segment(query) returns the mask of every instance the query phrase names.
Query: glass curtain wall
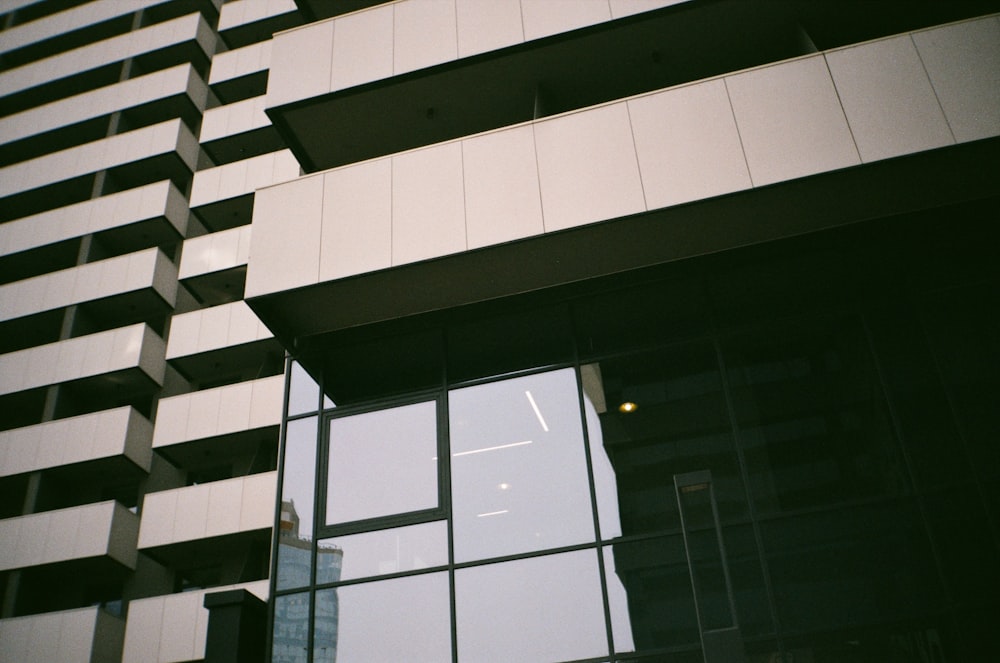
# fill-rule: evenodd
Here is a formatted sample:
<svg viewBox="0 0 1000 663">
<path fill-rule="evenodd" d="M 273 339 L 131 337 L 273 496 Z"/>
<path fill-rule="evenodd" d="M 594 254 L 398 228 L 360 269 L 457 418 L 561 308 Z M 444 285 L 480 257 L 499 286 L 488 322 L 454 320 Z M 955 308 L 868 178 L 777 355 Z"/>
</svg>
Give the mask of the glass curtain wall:
<svg viewBox="0 0 1000 663">
<path fill-rule="evenodd" d="M 805 262 L 797 251 L 776 290 L 764 262 L 686 279 L 662 280 L 565 301 L 558 306 L 443 326 L 436 334 L 443 354 L 436 379 L 394 396 L 392 371 L 380 375 L 390 389 L 353 399 L 327 384 L 322 390 L 294 361 L 290 365 L 290 393 L 284 445 L 281 532 L 277 546 L 272 661 L 698 661 L 971 661 L 988 644 L 998 605 L 981 588 L 998 587 L 996 523 L 998 457 L 995 451 L 997 378 L 976 360 L 998 356 L 997 334 L 984 333 L 980 304 L 998 291 L 980 286 L 897 298 L 857 299 L 847 269 L 805 286 L 787 270 L 814 276 L 831 268 L 820 254 Z"/>
</svg>

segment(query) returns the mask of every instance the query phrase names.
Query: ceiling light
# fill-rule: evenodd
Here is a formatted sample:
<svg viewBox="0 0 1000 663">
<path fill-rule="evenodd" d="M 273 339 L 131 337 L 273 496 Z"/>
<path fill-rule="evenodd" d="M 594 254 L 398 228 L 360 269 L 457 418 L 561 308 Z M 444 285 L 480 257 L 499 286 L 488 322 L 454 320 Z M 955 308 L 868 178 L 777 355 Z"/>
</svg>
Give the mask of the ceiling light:
<svg viewBox="0 0 1000 663">
<path fill-rule="evenodd" d="M 636 411 L 638 407 L 636 403 L 629 401 L 627 401 L 620 404 L 618 408 L 619 412 L 624 413 L 631 413 Z"/>
</svg>

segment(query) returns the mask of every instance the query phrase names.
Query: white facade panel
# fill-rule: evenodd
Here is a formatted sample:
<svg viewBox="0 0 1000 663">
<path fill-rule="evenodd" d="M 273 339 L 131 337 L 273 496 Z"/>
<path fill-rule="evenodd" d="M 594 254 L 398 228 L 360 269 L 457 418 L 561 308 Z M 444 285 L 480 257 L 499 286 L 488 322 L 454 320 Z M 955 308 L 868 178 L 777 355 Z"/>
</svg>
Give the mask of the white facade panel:
<svg viewBox="0 0 1000 663">
<path fill-rule="evenodd" d="M 108 659 L 101 657 L 99 652 L 116 639 L 120 645 L 124 630 L 124 623 L 95 606 L 0 620 L 0 657 L 6 661 L 57 661 L 61 663 L 105 663 Z"/>
<path fill-rule="evenodd" d="M 860 164 L 860 159 L 823 57 L 819 55 L 747 71 L 725 78 L 754 185 L 758 186 Z"/>
<path fill-rule="evenodd" d="M 175 152 L 193 171 L 197 156 L 197 142 L 181 119 L 173 119 L 162 123 L 146 127 L 39 157 L 0 169 L 0 197 L 5 197 L 58 182 L 152 157 Z"/>
<path fill-rule="evenodd" d="M 219 30 L 222 31 L 249 24 L 275 16 L 296 11 L 296 6 L 293 0 L 234 0 L 223 5 L 219 18 Z"/>
<path fill-rule="evenodd" d="M 391 159 L 380 159 L 355 166 L 331 171 L 324 175 L 324 187 L 321 238 L 320 280 L 330 280 L 358 273 L 391 267 L 392 254 L 392 164 Z"/>
<path fill-rule="evenodd" d="M 164 367 L 164 343 L 146 324 L 140 323 L 129 326 L 34 347 L 0 356 L 0 395 L 138 367 L 158 384 L 162 384 Z M 46 371 L 46 363 L 53 365 Z"/>
<path fill-rule="evenodd" d="M 749 188 L 752 184 L 724 82 L 717 79 L 629 100 L 628 105 L 647 204 L 650 209 L 669 206 Z"/>
<path fill-rule="evenodd" d="M 208 80 L 209 86 L 268 70 L 270 63 L 272 42 L 269 40 L 245 46 L 215 55 L 212 60 L 212 65 Z"/>
<path fill-rule="evenodd" d="M 611 20 L 609 0 L 520 0 L 526 41 L 536 39 Z"/>
<path fill-rule="evenodd" d="M 130 406 L 117 408 L 0 432 L 0 476 L 8 476 L 121 455 L 127 457 L 143 469 L 149 470 L 151 458 L 150 444 L 153 437 L 153 425 Z"/>
<path fill-rule="evenodd" d="M 393 66 L 396 75 L 437 64 L 458 58 L 455 0 L 425 0 L 421 2 L 404 2 L 394 5 L 394 25 Z"/>
<path fill-rule="evenodd" d="M 233 302 L 174 316 L 167 344 L 166 356 L 168 360 L 247 343 L 271 337 L 270 332 L 242 300 Z"/>
<path fill-rule="evenodd" d="M 913 39 L 956 139 L 959 143 L 976 140 L 1000 134 L 1000 17 L 993 16 L 913 33 Z"/>
<path fill-rule="evenodd" d="M 531 125 L 484 135 L 462 141 L 468 244 L 470 249 L 522 238 L 543 233 L 543 226 L 534 135 Z"/>
<path fill-rule="evenodd" d="M 281 75 L 269 76 L 268 91 L 268 105 L 279 105 L 293 101 L 322 94 L 329 90 L 332 62 L 332 53 L 334 38 L 334 22 L 320 22 L 295 30 L 295 39 L 277 39 L 273 41 L 271 57 L 271 69 L 276 72 L 283 71 L 286 75 Z M 287 75 L 293 70 L 295 75 Z"/>
<path fill-rule="evenodd" d="M 176 292 L 176 268 L 158 248 L 150 248 L 145 250 L 50 273 L 0 286 L 0 301 L 6 302 L 0 312 L 0 322 L 102 298 L 150 288 L 154 290 L 170 305 L 174 303 Z"/>
<path fill-rule="evenodd" d="M 483 2 L 479 0 L 456 0 L 458 43 L 458 57 L 466 57 L 479 53 L 501 48 L 524 41 L 524 36 L 520 2 Z"/>
<path fill-rule="evenodd" d="M 256 582 L 225 586 L 130 601 L 128 622 L 126 626 L 122 658 L 122 663 L 175 663 L 179 661 L 199 660 L 204 658 L 209 612 L 204 606 L 204 594 L 240 589 L 244 589 L 265 601 L 269 594 L 267 580 Z M 179 613 L 188 616 L 185 620 L 177 620 L 170 615 Z"/>
<path fill-rule="evenodd" d="M 253 193 L 256 189 L 297 178 L 300 171 L 298 163 L 288 149 L 276 152 L 260 155 L 225 165 L 196 171 L 193 178 L 190 202 L 192 208 L 202 206 L 232 198 Z"/>
<path fill-rule="evenodd" d="M 323 180 L 317 176 L 293 181 L 284 186 L 267 188 L 258 192 L 255 198 L 254 217 L 282 219 L 281 223 L 261 224 L 254 228 L 250 251 L 254 265 L 261 265 L 260 269 L 248 271 L 244 296 L 249 297 L 276 289 L 287 289 L 315 282 L 319 272 L 319 235 L 321 227 Z M 257 280 L 256 275 L 262 275 L 265 280 Z"/>
<path fill-rule="evenodd" d="M 18 517 L 0 521 L 0 541 L 4 542 L 0 556 L 0 571 L 101 556 L 109 556 L 129 568 L 134 568 L 136 559 L 136 530 L 137 516 L 114 500 Z"/>
<path fill-rule="evenodd" d="M 457 143 L 445 144 L 392 157 L 392 265 L 398 265 L 466 250 L 464 199 L 461 144 Z"/>
<path fill-rule="evenodd" d="M 825 54 L 842 105 L 863 163 L 953 144 L 954 140 L 941 108 L 910 35 L 896 37 L 833 51 Z"/>
<path fill-rule="evenodd" d="M 94 43 L 0 73 L 0 88 L 7 94 L 11 94 L 129 58 L 190 40 L 199 40 L 199 44 L 210 31 L 199 12 L 184 16 Z"/>
<path fill-rule="evenodd" d="M 211 109 L 204 113 L 200 136 L 201 142 L 207 142 L 270 126 L 271 122 L 264 111 L 266 99 L 263 95 Z"/>
<path fill-rule="evenodd" d="M 155 431 L 152 438 L 152 447 L 156 448 L 244 431 L 266 426 L 274 426 L 280 424 L 283 392 L 283 376 L 275 376 L 232 385 L 224 386 L 161 399 L 157 414 Z"/>
<path fill-rule="evenodd" d="M 276 485 L 276 471 L 147 494 L 145 498 L 139 535 L 139 548 L 141 549 L 271 527 L 273 523 Z M 209 506 L 213 489 L 217 491 L 240 490 L 239 516 L 237 520 L 210 513 Z M 217 500 L 216 504 L 223 504 L 226 500 Z"/>
<path fill-rule="evenodd" d="M 235 268 L 247 264 L 252 226 L 248 225 L 185 240 L 177 277 L 182 280 L 192 277 Z"/>
<path fill-rule="evenodd" d="M 535 134 L 545 231 L 553 231 L 644 211 L 645 205 L 626 104 L 620 103 L 535 123 Z"/>
<path fill-rule="evenodd" d="M 347 15 L 331 22 L 335 26 L 331 78 L 328 90 L 343 89 L 371 81 L 389 77 L 393 74 L 393 32 L 394 6 L 383 6 Z M 268 105 L 275 105 L 268 88 Z"/>
</svg>

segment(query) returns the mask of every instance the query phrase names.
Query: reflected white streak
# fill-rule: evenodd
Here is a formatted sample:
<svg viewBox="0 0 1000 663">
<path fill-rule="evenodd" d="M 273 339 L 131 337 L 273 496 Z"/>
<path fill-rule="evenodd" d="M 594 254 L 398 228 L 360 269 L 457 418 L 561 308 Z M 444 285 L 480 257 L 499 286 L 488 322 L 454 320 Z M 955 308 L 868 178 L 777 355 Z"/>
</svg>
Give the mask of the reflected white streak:
<svg viewBox="0 0 1000 663">
<path fill-rule="evenodd" d="M 455 457 L 480 453 L 490 451 L 520 446 L 530 444 L 534 441 L 531 440 L 524 441 L 502 445 L 454 453 L 452 456 Z"/>
<path fill-rule="evenodd" d="M 509 510 L 501 510 L 497 511 L 479 514 L 475 517 L 485 517 L 504 514 L 509 512 Z"/>
<path fill-rule="evenodd" d="M 545 432 L 550 431 L 530 391 L 526 390 L 525 393 L 534 411 L 536 416 Z"/>
</svg>

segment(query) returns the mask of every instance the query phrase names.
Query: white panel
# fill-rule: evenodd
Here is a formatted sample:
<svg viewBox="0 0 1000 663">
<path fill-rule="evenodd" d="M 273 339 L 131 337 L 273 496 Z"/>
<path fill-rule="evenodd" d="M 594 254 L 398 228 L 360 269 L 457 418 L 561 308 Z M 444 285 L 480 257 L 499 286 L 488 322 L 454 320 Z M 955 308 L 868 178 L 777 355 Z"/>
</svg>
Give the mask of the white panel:
<svg viewBox="0 0 1000 663">
<path fill-rule="evenodd" d="M 253 385 L 250 381 L 219 388 L 220 392 L 218 434 L 224 434 L 248 429 L 250 416 Z"/>
<path fill-rule="evenodd" d="M 272 107 L 323 94 L 329 91 L 334 30 L 332 22 L 326 21 L 313 24 L 275 37 L 272 43 L 271 68 L 272 75 L 268 76 L 267 106 Z"/>
<path fill-rule="evenodd" d="M 758 186 L 859 164 L 860 160 L 831 80 L 823 56 L 818 55 L 741 73 L 725 78 L 754 184 Z"/>
<path fill-rule="evenodd" d="M 367 82 L 390 77 L 393 73 L 393 6 L 384 6 L 351 14 L 337 19 L 334 23 L 333 65 L 330 86 L 331 90 L 343 89 Z"/>
<path fill-rule="evenodd" d="M 525 39 L 530 40 L 606 21 L 611 18 L 608 0 L 520 0 L 523 16 Z"/>
<path fill-rule="evenodd" d="M 1000 134 L 1000 20 L 995 16 L 914 33 L 913 38 L 956 139 L 960 142 L 975 140 Z"/>
<path fill-rule="evenodd" d="M 54 659 L 63 663 L 90 663 L 95 639 L 103 636 L 98 634 L 101 615 L 98 608 L 85 608 L 79 610 L 75 610 L 58 613 L 59 623 L 56 632 L 58 640 L 58 652 Z M 106 618 L 113 619 L 105 613 Z"/>
<path fill-rule="evenodd" d="M 177 516 L 177 490 L 168 491 L 146 494 L 143 500 L 141 515 L 141 522 L 138 547 L 143 548 L 153 547 L 166 544 L 173 540 L 173 530 L 174 522 Z"/>
<path fill-rule="evenodd" d="M 321 248 L 320 281 L 326 281 L 385 268 L 391 266 L 392 165 L 389 158 L 331 171 L 325 174 Z"/>
<path fill-rule="evenodd" d="M 177 443 L 185 440 L 191 400 L 192 395 L 188 394 L 159 399 L 152 445 L 154 448 Z"/>
<path fill-rule="evenodd" d="M 535 130 L 545 229 L 551 231 L 644 211 L 645 207 L 626 104 L 619 103 L 536 123 Z"/>
<path fill-rule="evenodd" d="M 651 10 L 673 5 L 680 4 L 689 0 L 609 0 L 612 16 L 615 19 Z"/>
<path fill-rule="evenodd" d="M 455 59 L 457 55 L 457 44 L 455 0 L 407 0 L 394 4 L 394 47 L 393 51 L 394 71 L 396 75 Z"/>
<path fill-rule="evenodd" d="M 831 52 L 826 55 L 832 76 L 862 160 L 868 162 L 953 144 L 954 140 L 909 34 Z"/>
<path fill-rule="evenodd" d="M 195 650 L 195 630 L 198 612 L 202 608 L 203 595 L 185 593 L 171 595 L 164 598 L 164 607 L 159 638 L 159 657 L 161 661 L 188 661 L 202 657 Z"/>
<path fill-rule="evenodd" d="M 205 537 L 208 508 L 209 485 L 195 485 L 177 490 L 177 510 L 173 528 L 172 541 L 176 542 L 193 540 Z"/>
<path fill-rule="evenodd" d="M 228 305 L 231 309 L 227 342 L 227 347 L 272 337 L 256 315 L 243 301 L 237 301 Z"/>
<path fill-rule="evenodd" d="M 220 389 L 211 389 L 201 392 L 197 392 L 191 396 L 189 416 L 186 431 L 185 438 L 189 440 L 211 437 L 217 433 L 219 420 L 219 413 L 221 402 L 221 396 Z"/>
<path fill-rule="evenodd" d="M 442 145 L 392 157 L 393 214 L 392 219 L 392 263 L 398 265 L 466 250 L 462 161 L 461 145 L 457 142 Z"/>
<path fill-rule="evenodd" d="M 243 481 L 220 481 L 208 484 L 209 489 L 208 512 L 206 526 L 206 535 L 210 537 L 233 533 L 239 530 L 243 493 Z"/>
<path fill-rule="evenodd" d="M 164 606 L 163 596 L 148 599 L 130 600 L 122 656 L 122 663 L 157 663 L 159 659 L 159 650 L 161 626 L 163 618 Z"/>
<path fill-rule="evenodd" d="M 252 390 L 251 411 L 249 425 L 250 429 L 279 424 L 280 421 L 284 390 L 284 376 L 280 375 L 253 381 Z"/>
<path fill-rule="evenodd" d="M 202 320 L 201 312 L 196 311 L 172 316 L 170 327 L 167 349 L 167 359 L 195 354 L 198 350 L 198 342 Z"/>
<path fill-rule="evenodd" d="M 628 105 L 646 200 L 650 210 L 749 188 L 751 182 L 724 83 L 719 79 L 630 100 Z"/>
<path fill-rule="evenodd" d="M 272 292 L 276 292 L 314 283 L 318 280 L 323 187 L 323 178 L 315 175 L 258 191 L 255 199 L 251 248 L 252 259 L 248 268 L 245 291 L 246 298 Z"/>
<path fill-rule="evenodd" d="M 195 312 L 187 315 L 201 315 L 197 349 L 199 353 L 226 346 L 232 307 L 226 304 L 222 304 Z"/>
<path fill-rule="evenodd" d="M 243 483 L 242 504 L 240 519 L 240 531 L 248 531 L 256 529 L 271 528 L 274 522 L 277 476 L 276 471 L 248 476 L 242 479 Z"/>
<path fill-rule="evenodd" d="M 463 161 L 464 165 L 468 244 L 471 249 L 543 233 L 543 226 L 533 130 L 530 125 L 486 134 L 463 141 Z"/>
<path fill-rule="evenodd" d="M 524 39 L 519 2 L 484 2 L 480 0 L 456 0 L 458 31 L 458 57 L 466 57 L 475 54 L 498 49 L 514 44 L 521 43 Z"/>
</svg>

